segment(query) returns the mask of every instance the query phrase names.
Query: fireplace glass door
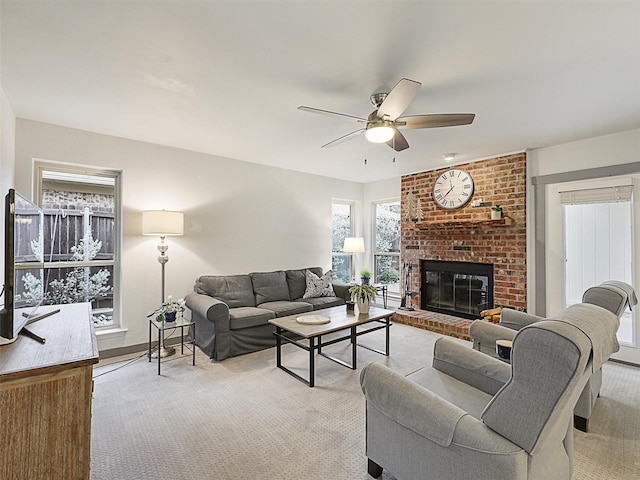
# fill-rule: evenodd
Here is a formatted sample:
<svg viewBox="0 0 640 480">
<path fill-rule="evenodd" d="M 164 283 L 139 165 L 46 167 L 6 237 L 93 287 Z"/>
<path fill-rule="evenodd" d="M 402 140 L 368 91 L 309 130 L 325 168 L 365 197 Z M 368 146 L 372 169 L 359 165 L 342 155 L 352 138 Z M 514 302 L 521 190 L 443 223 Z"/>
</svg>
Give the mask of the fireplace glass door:
<svg viewBox="0 0 640 480">
<path fill-rule="evenodd" d="M 423 279 L 421 287 L 421 309 L 434 311 L 471 319 L 479 318 L 481 310 L 493 308 L 493 265 L 464 262 L 452 262 L 423 260 L 422 265 Z"/>
</svg>

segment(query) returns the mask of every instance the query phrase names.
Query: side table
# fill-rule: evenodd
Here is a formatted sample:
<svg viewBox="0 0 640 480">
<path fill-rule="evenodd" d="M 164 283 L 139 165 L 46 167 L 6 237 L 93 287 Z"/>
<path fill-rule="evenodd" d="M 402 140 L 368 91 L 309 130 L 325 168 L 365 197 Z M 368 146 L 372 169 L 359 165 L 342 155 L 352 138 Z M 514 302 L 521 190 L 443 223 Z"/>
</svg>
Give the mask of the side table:
<svg viewBox="0 0 640 480">
<path fill-rule="evenodd" d="M 184 357 L 184 350 L 185 346 L 191 351 L 192 361 L 192 365 L 195 366 L 195 323 L 183 317 L 180 317 L 173 322 L 158 322 L 153 318 L 149 320 L 148 351 L 148 361 L 152 362 L 152 351 L 153 327 L 157 332 L 157 346 L 158 353 L 157 357 L 158 369 L 158 375 L 161 375 L 161 368 L 162 358 L 160 354 L 160 349 L 164 344 L 166 331 L 180 328 L 180 355 Z M 183 329 L 193 327 L 193 339 L 185 341 L 185 333 Z"/>
<path fill-rule="evenodd" d="M 385 309 L 387 309 L 388 289 L 388 288 L 386 284 L 374 284 L 373 287 L 377 289 L 375 290 L 382 293 L 383 301 L 383 305 Z"/>
</svg>

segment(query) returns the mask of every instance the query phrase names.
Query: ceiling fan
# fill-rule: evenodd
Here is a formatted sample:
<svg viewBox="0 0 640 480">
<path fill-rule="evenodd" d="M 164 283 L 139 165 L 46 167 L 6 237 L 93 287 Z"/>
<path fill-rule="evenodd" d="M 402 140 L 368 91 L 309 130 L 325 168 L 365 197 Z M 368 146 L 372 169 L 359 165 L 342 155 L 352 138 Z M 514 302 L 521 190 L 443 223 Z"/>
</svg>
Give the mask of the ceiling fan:
<svg viewBox="0 0 640 480">
<path fill-rule="evenodd" d="M 402 151 L 409 147 L 407 140 L 398 129 L 412 129 L 445 127 L 471 124 L 476 114 L 438 114 L 418 115 L 399 117 L 410 104 L 421 87 L 421 83 L 410 79 L 403 78 L 388 92 L 376 92 L 370 96 L 370 100 L 376 109 L 366 118 L 299 105 L 298 110 L 314 113 L 351 119 L 361 123 L 365 123 L 364 127 L 336 139 L 322 146 L 322 148 L 333 146 L 351 139 L 364 132 L 366 139 L 374 143 L 386 143 L 396 151 Z"/>
</svg>

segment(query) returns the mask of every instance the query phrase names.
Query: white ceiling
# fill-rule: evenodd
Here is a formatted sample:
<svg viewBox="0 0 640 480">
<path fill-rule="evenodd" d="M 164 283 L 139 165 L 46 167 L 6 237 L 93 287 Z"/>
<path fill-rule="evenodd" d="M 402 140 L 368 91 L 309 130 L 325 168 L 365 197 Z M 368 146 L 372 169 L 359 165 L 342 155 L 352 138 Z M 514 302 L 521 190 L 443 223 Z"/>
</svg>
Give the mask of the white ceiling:
<svg viewBox="0 0 640 480">
<path fill-rule="evenodd" d="M 443 153 L 459 153 L 454 163 L 640 128 L 640 1 L 345 1 L 61 1 L 1 1 L 1 84 L 17 117 L 198 151 L 231 158 L 361 182 L 373 181 L 444 166 Z M 299 104 L 365 117 L 373 110 L 368 96 L 382 87 L 391 88 L 402 76 L 422 82 L 422 88 L 404 115 L 435 113 L 476 113 L 474 124 L 468 126 L 404 131 L 411 148 L 396 154 L 387 146 L 367 143 L 363 137 L 326 149 L 319 146 L 360 127 L 351 121 L 297 111 Z"/>
</svg>

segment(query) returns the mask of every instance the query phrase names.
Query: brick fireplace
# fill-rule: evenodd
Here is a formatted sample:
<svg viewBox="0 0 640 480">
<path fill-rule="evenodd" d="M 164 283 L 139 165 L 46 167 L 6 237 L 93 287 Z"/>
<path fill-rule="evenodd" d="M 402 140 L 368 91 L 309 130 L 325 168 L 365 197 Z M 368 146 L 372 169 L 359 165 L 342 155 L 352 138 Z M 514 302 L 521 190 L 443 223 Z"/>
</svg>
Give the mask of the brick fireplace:
<svg viewBox="0 0 640 480">
<path fill-rule="evenodd" d="M 414 308 L 414 312 L 399 312 L 394 317 L 395 321 L 459 337 L 468 338 L 468 326 L 472 320 L 451 314 L 423 310 L 423 261 L 463 262 L 492 265 L 493 271 L 493 290 L 491 294 L 494 306 L 504 306 L 524 310 L 526 306 L 526 153 L 519 153 L 455 166 L 471 175 L 475 183 L 473 196 L 470 202 L 460 209 L 448 211 L 438 207 L 432 199 L 432 188 L 436 178 L 449 168 L 418 173 L 402 177 L 401 184 L 401 247 L 403 264 L 412 264 L 412 276 L 409 290 L 416 293 L 406 302 Z M 491 207 L 497 204 L 503 207 L 505 219 L 491 220 Z M 421 220 L 415 213 L 417 205 L 423 211 Z M 473 202 L 481 202 L 478 207 Z"/>
</svg>

